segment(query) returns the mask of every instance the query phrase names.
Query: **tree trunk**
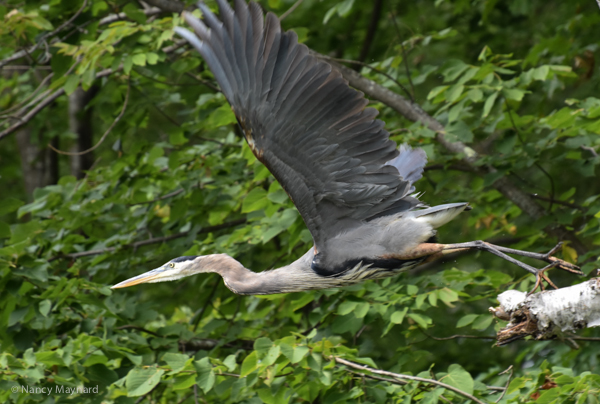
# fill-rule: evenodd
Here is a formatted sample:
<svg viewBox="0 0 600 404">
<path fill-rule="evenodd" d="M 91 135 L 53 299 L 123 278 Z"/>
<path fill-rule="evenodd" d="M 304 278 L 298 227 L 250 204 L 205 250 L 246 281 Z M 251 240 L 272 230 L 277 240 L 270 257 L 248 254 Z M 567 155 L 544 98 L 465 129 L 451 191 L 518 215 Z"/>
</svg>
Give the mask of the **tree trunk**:
<svg viewBox="0 0 600 404">
<path fill-rule="evenodd" d="M 93 141 L 92 108 L 88 107 L 89 102 L 91 101 L 97 92 L 97 88 L 93 86 L 88 91 L 84 91 L 80 86 L 69 96 L 69 128 L 71 132 L 77 135 L 77 142 L 69 151 L 73 153 L 79 153 L 92 147 Z M 93 163 L 93 152 L 83 154 L 70 156 L 70 168 L 71 174 L 79 179 L 84 176 L 84 171 L 90 169 Z"/>
</svg>

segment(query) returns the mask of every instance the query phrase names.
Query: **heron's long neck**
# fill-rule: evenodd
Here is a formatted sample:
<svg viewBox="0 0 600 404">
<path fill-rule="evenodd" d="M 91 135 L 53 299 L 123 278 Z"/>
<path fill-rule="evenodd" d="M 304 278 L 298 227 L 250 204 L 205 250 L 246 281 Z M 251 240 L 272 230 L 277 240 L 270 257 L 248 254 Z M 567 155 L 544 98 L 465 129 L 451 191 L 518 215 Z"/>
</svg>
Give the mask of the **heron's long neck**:
<svg viewBox="0 0 600 404">
<path fill-rule="evenodd" d="M 236 260 L 231 257 L 224 254 L 218 254 L 219 258 L 215 265 L 211 265 L 211 270 L 220 274 L 223 278 L 224 282 L 229 289 L 238 294 L 245 295 L 272 294 L 305 291 L 311 289 L 320 289 L 324 287 L 320 276 L 315 273 L 311 268 L 312 257 L 308 257 L 310 252 L 288 266 L 268 271 L 257 273 L 246 268 Z"/>
</svg>

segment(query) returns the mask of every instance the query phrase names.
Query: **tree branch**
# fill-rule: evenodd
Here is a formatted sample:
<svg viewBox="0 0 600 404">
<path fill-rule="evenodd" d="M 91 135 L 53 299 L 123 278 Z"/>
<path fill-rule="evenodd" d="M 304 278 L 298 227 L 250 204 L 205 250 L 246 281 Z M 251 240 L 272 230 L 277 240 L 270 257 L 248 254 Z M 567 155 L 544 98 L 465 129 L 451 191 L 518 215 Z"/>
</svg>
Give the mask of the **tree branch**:
<svg viewBox="0 0 600 404">
<path fill-rule="evenodd" d="M 395 379 L 402 379 L 421 382 L 438 386 L 456 393 L 479 404 L 486 404 L 472 395 L 457 388 L 436 380 L 401 374 L 376 369 L 346 360 L 339 357 L 332 357 L 337 363 L 356 369 L 366 371 L 377 374 L 391 377 Z"/>
<path fill-rule="evenodd" d="M 148 4 L 157 7 L 165 11 L 177 13 L 181 13 L 185 8 L 185 4 L 179 1 L 175 0 L 144 0 Z"/>
<path fill-rule="evenodd" d="M 373 4 L 373 8 L 371 12 L 371 17 L 365 38 L 359 54 L 358 61 L 364 62 L 368 56 L 377 28 L 379 20 L 380 19 L 383 0 L 375 0 Z"/>
<path fill-rule="evenodd" d="M 501 346 L 530 335 L 537 340 L 545 340 L 563 337 L 563 332 L 579 330 L 585 328 L 600 326 L 600 278 L 595 278 L 574 286 L 549 291 L 545 291 L 529 295 L 527 293 L 511 290 L 504 292 L 498 296 L 499 307 L 488 309 L 495 316 L 503 320 L 508 320 L 509 324 L 497 333 L 497 344 Z"/>
<path fill-rule="evenodd" d="M 75 259 L 89 256 L 98 255 L 124 248 L 137 248 L 143 246 L 160 243 L 187 236 L 191 232 L 182 232 L 167 236 L 148 239 L 119 246 L 105 248 L 103 249 L 86 251 L 61 255 L 50 258 L 48 261 L 52 261 L 63 258 L 70 258 Z M 245 218 L 235 220 L 214 226 L 209 226 L 201 229 L 197 234 L 204 234 L 239 225 L 244 223 L 248 220 Z"/>
<path fill-rule="evenodd" d="M 280 22 L 281 21 L 293 12 L 303 1 L 304 0 L 297 0 L 290 8 L 279 17 Z"/>
<path fill-rule="evenodd" d="M 65 94 L 64 88 L 60 88 L 44 98 L 33 108 L 23 116 L 17 118 L 18 122 L 14 124 L 0 133 L 0 140 L 5 137 L 12 133 L 23 126 L 27 123 L 41 111 L 46 107 L 51 104 L 59 97 Z M 96 79 L 107 76 L 113 73 L 113 69 L 106 69 L 96 74 Z"/>
</svg>

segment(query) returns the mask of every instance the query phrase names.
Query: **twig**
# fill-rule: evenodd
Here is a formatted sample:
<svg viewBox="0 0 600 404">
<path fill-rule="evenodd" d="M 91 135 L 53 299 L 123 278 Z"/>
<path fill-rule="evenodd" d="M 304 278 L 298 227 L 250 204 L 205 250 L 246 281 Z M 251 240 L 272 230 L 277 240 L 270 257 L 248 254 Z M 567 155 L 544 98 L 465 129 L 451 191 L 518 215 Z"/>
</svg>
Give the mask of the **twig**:
<svg viewBox="0 0 600 404">
<path fill-rule="evenodd" d="M 554 189 L 554 180 L 546 170 L 536 161 L 534 161 L 534 165 L 549 179 L 551 191 L 550 189 L 550 204 L 547 211 L 551 212 L 552 210 L 555 192 Z M 506 98 L 504 101 L 512 126 L 516 133 L 522 145 L 525 146 L 525 142 L 521 135 L 520 131 L 516 125 L 512 115 L 512 110 L 508 104 Z M 530 154 L 527 152 L 526 150 L 526 154 Z"/>
<path fill-rule="evenodd" d="M 162 196 L 156 198 L 149 201 L 140 202 L 131 204 L 128 204 L 128 206 L 134 206 L 146 204 L 151 204 L 158 201 L 170 198 L 179 194 L 185 191 L 185 189 L 181 188 L 177 190 Z"/>
<path fill-rule="evenodd" d="M 370 379 L 388 382 L 389 383 L 400 385 L 404 385 L 408 384 L 408 382 L 387 378 L 371 375 L 363 373 L 350 370 L 349 371 L 350 373 L 359 375 L 363 377 L 366 377 Z"/>
<path fill-rule="evenodd" d="M 0 139 L 5 137 L 17 130 L 23 126 L 36 115 L 47 106 L 53 102 L 59 97 L 65 93 L 64 89 L 62 88 L 57 90 L 53 93 L 44 99 L 27 113 L 25 116 L 19 118 L 18 122 L 1 132 L 0 133 Z"/>
<path fill-rule="evenodd" d="M 383 0 L 375 0 L 373 4 L 373 8 L 371 12 L 371 17 L 367 31 L 359 54 L 358 61 L 364 62 L 367 58 L 372 44 L 381 14 Z"/>
<path fill-rule="evenodd" d="M 108 247 L 103 249 L 86 251 L 61 255 L 50 258 L 48 261 L 53 261 L 62 258 L 70 258 L 74 259 L 101 254 L 114 251 L 121 248 L 137 248 L 142 246 L 160 243 L 187 236 L 190 231 L 178 233 L 168 236 L 153 238 L 119 246 L 113 247 Z M 235 226 L 245 223 L 247 219 L 243 218 L 217 225 L 206 227 L 200 230 L 197 234 L 203 234 L 216 231 Z"/>
<path fill-rule="evenodd" d="M 503 375 L 504 374 L 509 373 L 509 375 L 503 391 L 499 398 L 495 401 L 495 403 L 499 403 L 506 393 L 512 377 L 513 373 L 513 366 L 511 365 L 504 371 L 500 373 L 499 374 L 499 375 Z"/>
<path fill-rule="evenodd" d="M 64 88 L 60 88 L 43 99 L 33 108 L 25 115 L 19 118 L 19 122 L 18 122 L 1 132 L 0 133 L 0 140 L 5 137 L 17 130 L 28 122 L 34 117 L 42 110 L 49 105 L 59 97 L 65 93 Z M 113 73 L 113 69 L 106 69 L 96 74 L 96 79 L 107 76 Z M 73 68 L 77 63 L 70 67 Z"/>
<path fill-rule="evenodd" d="M 411 89 L 411 94 L 410 98 L 413 103 L 416 101 L 414 97 L 415 91 L 411 76 L 410 71 L 408 64 L 407 54 L 405 49 L 402 35 L 398 25 L 396 21 L 396 15 L 392 9 L 392 20 L 400 40 L 401 47 L 403 56 L 403 60 L 405 67 L 407 78 L 409 82 Z"/>
<path fill-rule="evenodd" d="M 43 65 L 39 66 L 21 65 L 11 65 L 7 66 L 4 66 L 0 68 L 2 70 L 6 70 L 10 71 L 13 70 L 17 71 L 30 70 L 52 70 L 52 67 Z"/>
<path fill-rule="evenodd" d="M 303 1 L 304 0 L 297 0 L 290 8 L 279 17 L 280 22 L 281 21 L 293 12 Z"/>
<path fill-rule="evenodd" d="M 377 73 L 382 75 L 389 79 L 398 85 L 408 96 L 410 98 L 412 97 L 409 91 L 396 79 L 392 77 L 392 76 L 381 70 L 371 66 L 370 65 L 360 61 L 346 59 L 336 58 L 331 57 L 324 55 L 319 55 L 319 59 L 320 58 L 337 62 L 356 64 L 365 67 L 369 68 Z"/>
<path fill-rule="evenodd" d="M 122 326 L 116 328 L 119 330 L 124 329 L 132 329 L 139 330 L 157 337 L 163 337 L 163 336 L 155 332 L 148 330 L 145 328 L 140 326 L 132 325 L 126 325 Z"/>
<path fill-rule="evenodd" d="M 582 149 L 591 152 L 594 157 L 598 157 L 598 154 L 595 149 L 589 146 L 588 146 L 583 145 L 579 147 Z M 600 0 L 596 0 L 599 1 L 600 1 Z"/>
<path fill-rule="evenodd" d="M 333 358 L 337 363 L 354 368 L 355 369 L 367 371 L 385 376 L 389 376 L 398 379 L 403 379 L 421 382 L 436 385 L 448 390 L 452 391 L 475 402 L 479 404 L 486 404 L 474 396 L 457 388 L 436 380 L 401 374 L 376 369 L 340 358 L 334 356 Z"/>
<path fill-rule="evenodd" d="M 547 197 L 541 195 L 530 193 L 530 196 L 533 198 L 545 201 L 551 202 L 556 204 L 565 206 L 573 208 L 584 212 L 584 208 L 582 206 L 575 204 L 558 200 Z"/>
<path fill-rule="evenodd" d="M 494 336 L 488 336 L 466 335 L 454 335 L 447 337 L 435 337 L 427 333 L 422 329 L 420 329 L 422 333 L 426 335 L 428 337 L 437 341 L 442 341 L 456 339 L 460 338 L 471 339 L 495 340 L 497 338 Z"/>
<path fill-rule="evenodd" d="M 97 144 L 86 150 L 79 152 L 66 152 L 59 150 L 54 147 L 49 143 L 47 146 L 51 149 L 57 153 L 62 155 L 77 156 L 83 155 L 88 153 L 94 150 L 101 145 L 107 136 L 112 130 L 116 124 L 120 121 L 124 114 L 128 103 L 130 92 L 130 84 L 128 83 L 127 91 L 121 112 L 119 114 L 105 132 Z"/>
<path fill-rule="evenodd" d="M 26 103 L 30 98 L 34 97 L 43 86 L 53 77 L 54 73 L 50 73 L 45 77 L 35 90 L 24 99 L 10 108 L 6 110 L 2 113 L 2 116 L 4 116 L 15 110 L 19 109 L 22 105 Z"/>
<path fill-rule="evenodd" d="M 111 14 L 99 20 L 99 25 L 104 25 L 121 20 L 127 18 L 126 13 L 120 13 L 116 14 Z M 142 10 L 138 10 L 142 12 L 147 16 L 151 16 L 156 15 L 164 11 L 159 8 L 153 7 L 148 9 Z"/>
<path fill-rule="evenodd" d="M 186 75 L 196 80 L 202 84 L 210 88 L 216 92 L 221 92 L 221 90 L 213 84 L 194 75 L 194 74 L 187 72 Z"/>
<path fill-rule="evenodd" d="M 193 331 L 195 332 L 204 313 L 210 302 L 211 302 L 214 295 L 219 286 L 220 282 L 218 280 L 213 287 L 202 308 L 197 312 L 194 315 L 190 321 L 190 323 L 193 323 L 194 325 Z"/>
</svg>

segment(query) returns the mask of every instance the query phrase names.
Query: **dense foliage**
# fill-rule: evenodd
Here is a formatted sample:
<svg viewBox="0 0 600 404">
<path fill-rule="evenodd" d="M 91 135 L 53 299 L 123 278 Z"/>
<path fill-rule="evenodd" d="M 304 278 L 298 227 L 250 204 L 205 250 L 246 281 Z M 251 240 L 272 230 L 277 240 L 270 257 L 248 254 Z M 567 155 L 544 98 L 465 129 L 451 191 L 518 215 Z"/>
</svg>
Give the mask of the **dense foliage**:
<svg viewBox="0 0 600 404">
<path fill-rule="evenodd" d="M 217 275 L 194 276 L 179 282 L 144 285 L 112 291 L 110 285 L 153 268 L 176 256 L 226 252 L 256 271 L 292 262 L 311 246 L 311 236 L 285 192 L 243 142 L 230 109 L 198 54 L 174 37 L 172 28 L 184 24 L 178 14 L 163 8 L 175 1 L 154 1 L 162 10 L 123 0 L 89 1 L 7 1 L 0 3 L 0 59 L 4 59 L 0 83 L 0 239 L 0 402 L 178 403 L 397 403 L 467 402 L 472 394 L 479 402 L 598 403 L 600 394 L 599 352 L 592 328 L 556 341 L 518 341 L 506 347 L 494 347 L 494 333 L 505 324 L 487 313 L 497 294 L 508 289 L 530 290 L 535 278 L 493 256 L 472 253 L 394 277 L 340 289 L 260 297 L 238 297 L 228 290 Z M 441 241 L 493 240 L 517 248 L 546 252 L 563 236 L 568 242 L 560 255 L 594 276 L 600 252 L 600 185 L 598 177 L 600 138 L 600 75 L 595 64 L 600 40 L 600 10 L 593 0 L 552 1 L 524 0 L 353 1 L 305 0 L 282 21 L 284 28 L 296 30 L 301 41 L 322 54 L 343 59 L 363 59 L 360 73 L 391 91 L 411 98 L 446 128 L 446 139 L 465 143 L 467 154 L 449 151 L 430 128 L 402 117 L 392 106 L 374 101 L 394 140 L 422 147 L 431 161 L 417 187 L 428 204 L 469 201 L 475 208 L 439 230 Z M 93 163 L 82 172 L 72 171 L 72 156 L 57 155 L 46 146 L 68 151 L 82 135 L 74 130 L 76 119 L 88 119 L 97 148 L 87 154 Z M 53 170 L 59 174 L 28 195 L 24 182 Z M 260 0 L 262 7 L 281 15 L 295 3 L 290 0 Z M 78 116 L 68 113 L 80 88 L 92 95 Z M 581 278 L 554 270 L 548 273 L 561 287 L 580 282 Z M 523 193 L 519 198 L 498 185 L 508 183 Z M 27 116 L 54 93 L 55 101 Z"/>
</svg>

